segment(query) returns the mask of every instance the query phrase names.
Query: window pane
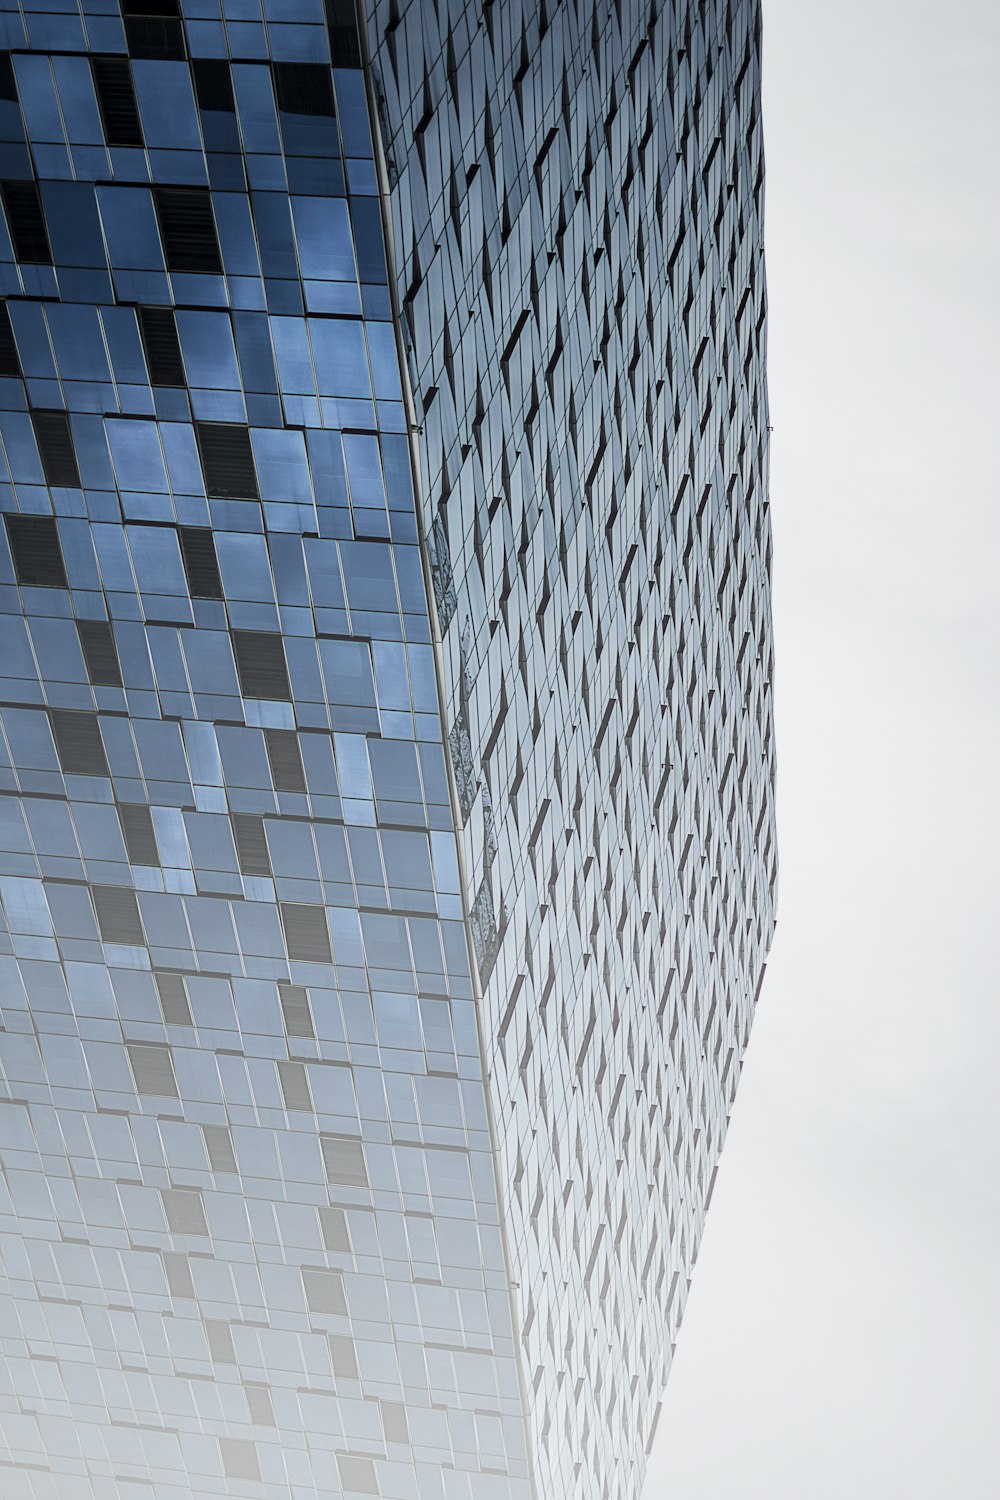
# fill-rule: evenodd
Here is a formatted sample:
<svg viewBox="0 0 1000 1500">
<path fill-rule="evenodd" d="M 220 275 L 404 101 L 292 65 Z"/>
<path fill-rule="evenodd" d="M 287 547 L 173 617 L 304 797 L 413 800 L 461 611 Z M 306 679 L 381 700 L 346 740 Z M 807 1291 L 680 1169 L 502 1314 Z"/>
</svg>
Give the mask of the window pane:
<svg viewBox="0 0 1000 1500">
<path fill-rule="evenodd" d="M 168 270 L 180 272 L 221 273 L 222 267 L 210 195 L 207 189 L 157 187 L 155 191 L 156 207 Z"/>
<path fill-rule="evenodd" d="M 124 57 L 93 57 L 92 64 L 94 82 L 107 142 L 111 146 L 142 147 L 143 139 L 129 62 Z"/>
<path fill-rule="evenodd" d="M 5 520 L 18 583 L 28 586 L 68 587 L 56 524 L 53 518 L 7 514 Z"/>
<path fill-rule="evenodd" d="M 2 196 L 16 258 L 27 263 L 52 264 L 52 257 L 37 185 L 33 182 L 4 182 L 2 186 Z"/>
</svg>

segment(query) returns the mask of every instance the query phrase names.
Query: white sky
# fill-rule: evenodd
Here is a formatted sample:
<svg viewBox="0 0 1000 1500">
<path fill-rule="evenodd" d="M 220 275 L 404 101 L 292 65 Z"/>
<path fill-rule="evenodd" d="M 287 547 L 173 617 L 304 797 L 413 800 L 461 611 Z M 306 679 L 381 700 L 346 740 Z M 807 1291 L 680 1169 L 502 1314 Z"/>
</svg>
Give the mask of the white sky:
<svg viewBox="0 0 1000 1500">
<path fill-rule="evenodd" d="M 1000 435 L 1000 2 L 991 0 L 764 0 L 764 69 L 778 736 L 780 885 L 778 931 L 661 1420 L 644 1500 L 995 1500 L 1000 1491 L 1000 888 Z"/>
</svg>

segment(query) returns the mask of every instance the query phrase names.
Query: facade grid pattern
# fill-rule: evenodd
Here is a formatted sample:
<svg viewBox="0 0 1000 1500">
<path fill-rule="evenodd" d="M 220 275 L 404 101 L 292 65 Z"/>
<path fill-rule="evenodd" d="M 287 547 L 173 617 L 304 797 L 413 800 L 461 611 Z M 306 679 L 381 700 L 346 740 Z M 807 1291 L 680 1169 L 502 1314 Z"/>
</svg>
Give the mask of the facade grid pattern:
<svg viewBox="0 0 1000 1500">
<path fill-rule="evenodd" d="M 538 1493 L 575 1500 L 630 1500 L 638 1494 L 773 928 L 775 888 L 771 641 L 759 6 L 739 0 L 560 0 L 556 3 L 370 0 L 368 29 L 390 189 L 391 233 L 410 378 L 421 432 L 417 454 L 466 889 L 480 982 L 482 1026 Z"/>
<path fill-rule="evenodd" d="M 285 1500 L 379 1494 L 447 1500 L 527 1494 L 524 1428 L 413 487 L 365 76 L 355 21 L 304 0 L 251 17 L 247 7 L 86 2 L 81 9 L 36 2 L 2 11 L 0 319 L 0 674 L 0 1488 L 5 1500 Z"/>
<path fill-rule="evenodd" d="M 0 0 L 0 1134 L 0 1490 L 5 1500 L 358 1500 L 635 1500 L 773 929 L 775 875 L 758 13 L 755 0 L 483 0 L 253 0 Z"/>
</svg>

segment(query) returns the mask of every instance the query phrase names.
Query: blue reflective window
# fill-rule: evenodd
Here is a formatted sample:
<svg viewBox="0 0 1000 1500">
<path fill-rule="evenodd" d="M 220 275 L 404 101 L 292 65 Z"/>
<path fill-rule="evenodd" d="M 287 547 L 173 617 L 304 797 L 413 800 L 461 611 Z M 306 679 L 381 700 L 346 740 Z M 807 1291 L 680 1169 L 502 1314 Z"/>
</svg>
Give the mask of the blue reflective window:
<svg viewBox="0 0 1000 1500">
<path fill-rule="evenodd" d="M 240 389 L 240 376 L 230 319 L 228 313 L 177 309 L 176 324 L 190 386 L 220 389 Z"/>
<path fill-rule="evenodd" d="M 291 200 L 299 259 L 303 277 L 316 280 L 352 281 L 357 277 L 350 220 L 346 201 L 332 198 L 298 197 Z"/>
<path fill-rule="evenodd" d="M 372 388 L 367 359 L 363 324 L 357 320 L 324 318 L 311 318 L 309 322 L 309 331 L 320 395 L 371 398 Z"/>
</svg>

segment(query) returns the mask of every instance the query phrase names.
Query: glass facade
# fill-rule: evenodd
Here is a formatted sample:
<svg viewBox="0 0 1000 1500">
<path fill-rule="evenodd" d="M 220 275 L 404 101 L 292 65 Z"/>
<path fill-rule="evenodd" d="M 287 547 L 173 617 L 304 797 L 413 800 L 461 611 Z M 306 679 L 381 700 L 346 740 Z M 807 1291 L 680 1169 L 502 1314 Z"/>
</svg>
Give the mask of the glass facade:
<svg viewBox="0 0 1000 1500">
<path fill-rule="evenodd" d="M 754 0 L 585 0 L 410 3 L 369 0 L 369 34 L 390 191 L 391 237 L 417 422 L 420 512 L 430 558 L 466 897 L 476 948 L 484 1043 L 534 1474 L 544 1500 L 634 1500 L 638 1493 L 773 927 L 775 875 L 759 16 Z"/>
<path fill-rule="evenodd" d="M 5 1500 L 356 1500 L 628 1500 L 637 1494 L 773 924 L 774 851 L 758 16 L 752 2 L 372 0 L 360 16 L 346 0 L 3 0 L 0 52 L 0 1414 L 0 1490 Z"/>
</svg>

